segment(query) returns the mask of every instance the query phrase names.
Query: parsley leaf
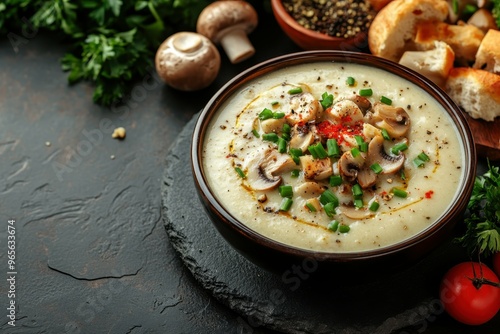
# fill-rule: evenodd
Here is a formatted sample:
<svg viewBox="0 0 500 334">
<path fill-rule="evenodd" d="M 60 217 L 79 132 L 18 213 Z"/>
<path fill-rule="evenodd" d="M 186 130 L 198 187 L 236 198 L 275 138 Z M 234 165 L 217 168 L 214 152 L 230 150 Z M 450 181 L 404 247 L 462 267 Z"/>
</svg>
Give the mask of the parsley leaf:
<svg viewBox="0 0 500 334">
<path fill-rule="evenodd" d="M 455 240 L 462 244 L 467 250 L 470 255 L 477 253 L 487 257 L 495 253 L 500 251 L 500 174 L 499 167 L 495 167 L 488 163 L 488 170 L 483 176 L 477 176 L 475 182 L 472 194 L 468 204 L 468 208 L 469 216 L 464 219 L 466 226 L 466 231 L 464 235 Z"/>
</svg>

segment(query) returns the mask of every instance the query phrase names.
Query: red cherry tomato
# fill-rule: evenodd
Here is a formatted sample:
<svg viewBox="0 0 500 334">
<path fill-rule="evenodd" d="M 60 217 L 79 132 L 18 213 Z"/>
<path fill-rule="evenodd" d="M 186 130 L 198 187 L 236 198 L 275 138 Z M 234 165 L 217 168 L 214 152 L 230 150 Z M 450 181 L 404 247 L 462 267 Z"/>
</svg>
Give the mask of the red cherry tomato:
<svg viewBox="0 0 500 334">
<path fill-rule="evenodd" d="M 440 299 L 444 308 L 450 316 L 460 322 L 470 325 L 477 325 L 484 324 L 495 316 L 500 308 L 500 294 L 499 279 L 495 273 L 485 265 L 474 262 L 463 262 L 452 267 L 444 276 L 441 282 L 440 289 Z M 481 280 L 486 280 L 498 285 L 496 286 L 484 283 L 481 284 Z"/>
<path fill-rule="evenodd" d="M 500 252 L 498 252 L 493 255 L 493 268 L 498 277 L 500 277 Z"/>
</svg>

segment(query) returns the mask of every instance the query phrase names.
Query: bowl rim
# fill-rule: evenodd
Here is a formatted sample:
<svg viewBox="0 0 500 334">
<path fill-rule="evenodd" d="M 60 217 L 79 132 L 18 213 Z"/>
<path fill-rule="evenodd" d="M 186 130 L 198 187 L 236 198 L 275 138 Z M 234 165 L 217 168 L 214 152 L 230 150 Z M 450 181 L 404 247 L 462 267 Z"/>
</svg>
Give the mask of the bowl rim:
<svg viewBox="0 0 500 334">
<path fill-rule="evenodd" d="M 309 29 L 299 24 L 288 12 L 283 5 L 282 0 L 271 0 L 271 5 L 274 15 L 282 20 L 284 25 L 285 24 L 289 26 L 300 33 L 308 37 L 320 40 L 324 42 L 328 42 L 347 41 L 356 40 L 359 36 L 364 35 L 367 33 L 360 32 L 355 36 L 349 38 L 332 36 L 315 30 Z"/>
<path fill-rule="evenodd" d="M 440 87 L 422 75 L 406 67 L 386 59 L 369 54 L 352 51 L 330 50 L 313 50 L 296 52 L 272 58 L 255 65 L 243 71 L 231 79 L 217 91 L 201 111 L 196 122 L 192 136 L 191 153 L 191 165 L 195 185 L 198 189 L 198 194 L 204 202 L 214 208 L 223 224 L 254 242 L 278 252 L 294 256 L 314 258 L 318 260 L 327 261 L 365 260 L 400 252 L 425 242 L 454 220 L 465 211 L 473 188 L 476 173 L 477 159 L 473 135 L 464 115 L 458 106 Z M 331 252 L 306 249 L 286 244 L 270 238 L 257 232 L 235 218 L 219 201 L 209 188 L 202 165 L 203 140 L 209 123 L 219 107 L 233 94 L 235 89 L 258 77 L 265 75 L 272 71 L 287 67 L 312 62 L 335 62 L 352 63 L 376 67 L 402 77 L 418 86 L 439 102 L 455 124 L 460 139 L 464 147 L 464 155 L 463 178 L 453 204 L 449 205 L 440 217 L 428 227 L 416 234 L 399 242 L 375 249 L 345 252 Z"/>
</svg>

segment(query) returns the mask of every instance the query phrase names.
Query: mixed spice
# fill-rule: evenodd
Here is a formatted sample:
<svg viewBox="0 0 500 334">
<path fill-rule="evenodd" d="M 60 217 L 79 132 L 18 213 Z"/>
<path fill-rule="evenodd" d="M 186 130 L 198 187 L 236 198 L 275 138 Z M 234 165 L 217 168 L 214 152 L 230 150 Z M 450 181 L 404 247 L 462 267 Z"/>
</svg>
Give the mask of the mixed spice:
<svg viewBox="0 0 500 334">
<path fill-rule="evenodd" d="M 283 0 L 283 4 L 288 13 L 303 27 L 326 34 L 333 37 L 350 38 L 355 37 L 358 33 L 367 32 L 376 13 L 367 1 L 363 0 L 342 0 L 338 1 L 316 0 Z"/>
</svg>

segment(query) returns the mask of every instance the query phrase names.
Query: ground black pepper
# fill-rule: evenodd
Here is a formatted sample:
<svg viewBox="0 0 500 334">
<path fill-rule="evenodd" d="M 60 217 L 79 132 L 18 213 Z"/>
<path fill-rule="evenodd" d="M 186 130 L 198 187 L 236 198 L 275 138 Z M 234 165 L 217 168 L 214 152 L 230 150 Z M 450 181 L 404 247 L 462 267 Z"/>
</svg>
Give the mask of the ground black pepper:
<svg viewBox="0 0 500 334">
<path fill-rule="evenodd" d="M 325 0 L 282 0 L 283 4 L 288 13 L 301 25 L 306 28 L 320 32 L 334 37 L 351 38 L 362 32 L 367 32 L 370 25 L 376 13 L 366 0 L 341 0 L 337 1 Z"/>
</svg>

